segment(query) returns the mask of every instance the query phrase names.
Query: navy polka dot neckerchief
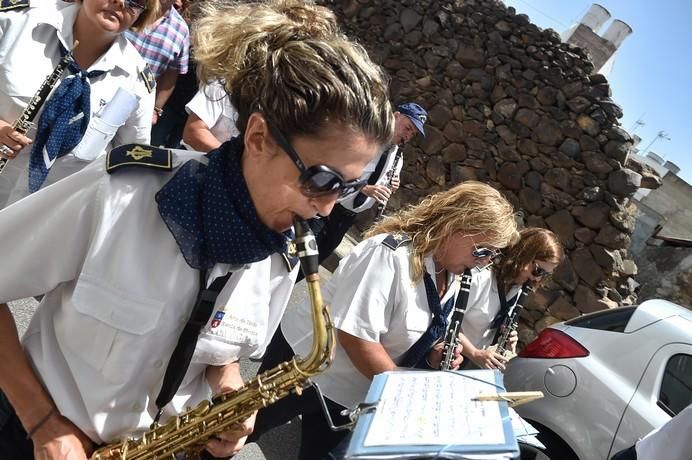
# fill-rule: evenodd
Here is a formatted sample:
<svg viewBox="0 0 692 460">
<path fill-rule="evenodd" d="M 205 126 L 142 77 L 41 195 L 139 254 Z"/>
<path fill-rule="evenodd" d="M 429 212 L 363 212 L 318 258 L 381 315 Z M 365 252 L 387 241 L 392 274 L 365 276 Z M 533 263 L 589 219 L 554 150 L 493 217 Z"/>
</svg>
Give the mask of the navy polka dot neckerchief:
<svg viewBox="0 0 692 460">
<path fill-rule="evenodd" d="M 240 137 L 235 137 L 207 155 L 208 165 L 193 160 L 186 162 L 156 195 L 160 215 L 175 239 L 188 265 L 196 269 L 209 269 L 217 263 L 225 263 L 235 265 L 260 261 L 272 254 L 286 252 L 288 240 L 293 237 L 292 232 L 280 233 L 273 231 L 260 221 L 246 185 L 241 168 L 241 158 L 244 146 Z"/>
<path fill-rule="evenodd" d="M 74 74 L 62 80 L 51 97 L 46 103 L 37 125 L 37 132 L 30 155 L 28 182 L 28 191 L 33 193 L 40 189 L 56 159 L 72 151 L 79 143 L 83 137 L 89 123 L 91 114 L 90 103 L 90 84 L 88 79 L 103 75 L 105 71 L 98 70 L 87 72 L 79 67 L 77 63 L 73 61 L 68 64 L 68 69 Z M 67 52 L 61 44 L 61 49 L 63 57 Z"/>
</svg>

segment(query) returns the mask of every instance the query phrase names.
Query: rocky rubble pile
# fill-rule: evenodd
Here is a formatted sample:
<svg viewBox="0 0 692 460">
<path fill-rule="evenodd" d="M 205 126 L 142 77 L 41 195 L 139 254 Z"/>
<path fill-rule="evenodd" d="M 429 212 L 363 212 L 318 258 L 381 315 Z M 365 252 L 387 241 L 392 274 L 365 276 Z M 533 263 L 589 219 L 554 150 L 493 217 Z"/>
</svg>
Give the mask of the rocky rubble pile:
<svg viewBox="0 0 692 460">
<path fill-rule="evenodd" d="M 627 253 L 634 222 L 629 198 L 642 183 L 642 175 L 624 167 L 632 143 L 629 134 L 617 125 L 623 110 L 611 99 L 611 90 L 605 77 L 593 73 L 593 67 L 584 51 L 563 42 L 554 30 L 540 30 L 525 16 L 495 0 L 323 0 L 336 14 L 349 35 L 358 39 L 392 76 L 392 102 L 415 101 L 428 108 L 430 114 L 425 139 L 406 147 L 402 187 L 389 204 L 395 209 L 404 204 L 416 202 L 425 195 L 467 180 L 481 180 L 501 189 L 523 214 L 524 225 L 546 227 L 558 234 L 568 252 L 568 258 L 556 272 L 550 284 L 532 297 L 519 332 L 524 344 L 547 325 L 586 313 L 632 302 L 637 268 Z"/>
</svg>

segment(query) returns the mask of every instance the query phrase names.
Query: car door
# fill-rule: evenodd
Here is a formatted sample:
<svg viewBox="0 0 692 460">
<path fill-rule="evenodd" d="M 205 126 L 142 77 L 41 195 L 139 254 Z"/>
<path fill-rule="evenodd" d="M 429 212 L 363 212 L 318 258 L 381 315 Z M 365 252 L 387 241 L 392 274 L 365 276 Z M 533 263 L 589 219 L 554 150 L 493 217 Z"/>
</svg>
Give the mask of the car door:
<svg viewBox="0 0 692 460">
<path fill-rule="evenodd" d="M 655 428 L 664 424 L 677 413 L 692 402 L 692 343 L 671 343 L 661 347 L 654 355 L 645 370 L 635 392 L 624 413 L 612 444 L 608 458 L 620 450 L 631 446 L 640 438 Z"/>
</svg>

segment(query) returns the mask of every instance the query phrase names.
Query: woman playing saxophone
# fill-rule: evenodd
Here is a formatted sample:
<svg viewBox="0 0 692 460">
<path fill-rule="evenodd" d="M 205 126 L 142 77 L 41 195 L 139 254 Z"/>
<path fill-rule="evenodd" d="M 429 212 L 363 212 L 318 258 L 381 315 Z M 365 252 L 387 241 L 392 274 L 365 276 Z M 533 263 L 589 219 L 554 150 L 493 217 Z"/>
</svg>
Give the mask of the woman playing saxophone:
<svg viewBox="0 0 692 460">
<path fill-rule="evenodd" d="M 212 396 L 245 389 L 238 362 L 241 357 L 260 357 L 277 327 L 293 287 L 297 270 L 287 249 L 294 218 L 307 219 L 328 214 L 339 196 L 358 190 L 363 169 L 391 138 L 394 122 L 385 76 L 360 46 L 343 37 L 330 10 L 298 0 L 277 0 L 255 3 L 203 3 L 207 8 L 195 28 L 194 42 L 199 70 L 204 81 L 221 81 L 239 113 L 237 125 L 240 134 L 209 153 L 173 151 L 133 143 L 112 150 L 105 161 L 97 161 L 78 172 L 0 211 L 0 246 L 4 269 L 0 290 L 0 458 L 85 460 L 98 445 L 148 432 L 156 418 L 162 424 Z M 229 427 L 204 444 L 207 456 L 227 458 L 240 450 L 255 420 L 250 413 L 241 426 Z M 21 343 L 7 301 L 45 294 Z M 111 21 L 120 17 L 131 2 L 90 0 L 99 4 L 98 13 Z M 193 309 L 200 305 L 211 306 L 207 320 L 188 322 Z M 179 344 L 190 343 L 181 332 L 193 339 L 188 361 L 175 359 Z M 173 386 L 162 385 L 171 373 L 180 378 Z M 208 301 L 212 290 L 216 290 L 216 301 Z M 170 402 L 156 396 L 170 393 Z M 32 225 L 39 215 L 42 225 Z"/>
</svg>

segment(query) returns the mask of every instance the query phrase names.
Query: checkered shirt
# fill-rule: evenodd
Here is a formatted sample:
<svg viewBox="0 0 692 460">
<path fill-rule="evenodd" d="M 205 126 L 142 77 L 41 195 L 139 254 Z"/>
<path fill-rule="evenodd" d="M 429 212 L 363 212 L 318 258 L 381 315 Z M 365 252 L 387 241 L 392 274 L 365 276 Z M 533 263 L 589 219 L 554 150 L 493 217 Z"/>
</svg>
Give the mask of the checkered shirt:
<svg viewBox="0 0 692 460">
<path fill-rule="evenodd" d="M 175 68 L 179 74 L 186 74 L 188 70 L 189 50 L 189 30 L 185 21 L 172 6 L 169 11 L 160 22 L 139 32 L 127 30 L 125 34 L 145 60 L 156 78 L 169 68 Z"/>
</svg>

